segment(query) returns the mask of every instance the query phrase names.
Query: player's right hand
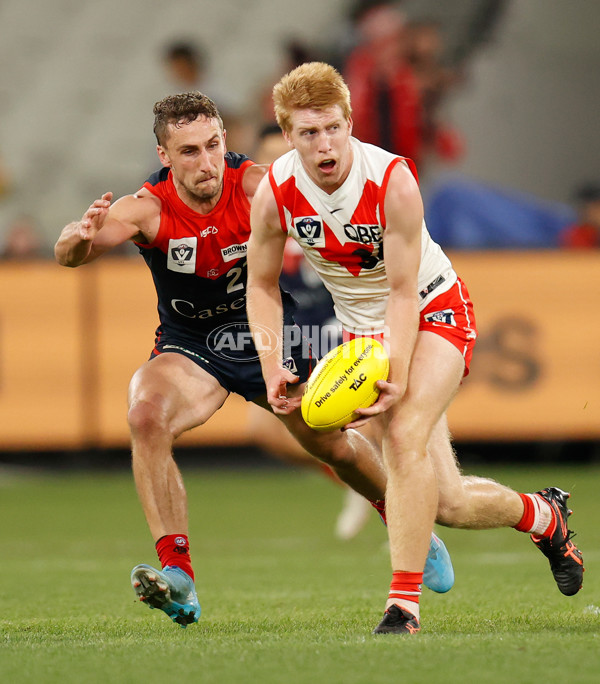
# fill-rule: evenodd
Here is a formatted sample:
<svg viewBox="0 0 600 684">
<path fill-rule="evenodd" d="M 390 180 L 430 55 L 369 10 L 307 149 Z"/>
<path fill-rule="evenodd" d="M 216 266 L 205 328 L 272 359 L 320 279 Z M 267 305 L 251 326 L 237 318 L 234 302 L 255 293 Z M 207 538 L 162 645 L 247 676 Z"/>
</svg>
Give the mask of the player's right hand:
<svg viewBox="0 0 600 684">
<path fill-rule="evenodd" d="M 103 194 L 101 198 L 94 201 L 90 206 L 83 216 L 78 227 L 81 240 L 92 241 L 100 230 L 105 222 L 113 195 L 112 191 Z"/>
<path fill-rule="evenodd" d="M 299 377 L 290 372 L 287 368 L 279 367 L 276 372 L 272 374 L 267 383 L 267 399 L 272 408 L 274 413 L 281 415 L 287 415 L 301 406 L 301 394 L 297 396 L 288 396 L 287 389 L 287 385 L 299 382 Z"/>
</svg>

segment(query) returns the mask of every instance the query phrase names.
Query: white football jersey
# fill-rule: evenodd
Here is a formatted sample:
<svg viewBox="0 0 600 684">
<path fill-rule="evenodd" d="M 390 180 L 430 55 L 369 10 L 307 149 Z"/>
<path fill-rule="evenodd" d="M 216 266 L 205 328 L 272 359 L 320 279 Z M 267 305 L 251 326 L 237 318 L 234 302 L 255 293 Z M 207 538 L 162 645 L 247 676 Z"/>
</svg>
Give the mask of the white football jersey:
<svg viewBox="0 0 600 684">
<path fill-rule="evenodd" d="M 296 151 L 292 150 L 274 162 L 269 173 L 270 181 L 278 206 L 283 230 L 293 237 L 303 249 L 306 257 L 319 275 L 332 296 L 337 317 L 348 332 L 383 332 L 386 306 L 389 290 L 383 256 L 383 232 L 385 228 L 380 215 L 391 170 L 398 163 L 406 163 L 416 177 L 416 172 L 411 161 L 352 138 L 354 156 L 351 172 L 341 187 L 331 194 L 326 193 L 309 178 Z M 421 310 L 435 297 L 451 288 L 457 277 L 448 258 L 437 243 L 432 240 L 423 221 L 422 234 L 421 261 L 418 276 L 418 288 Z M 388 261 L 394 255 L 386 254 Z"/>
</svg>

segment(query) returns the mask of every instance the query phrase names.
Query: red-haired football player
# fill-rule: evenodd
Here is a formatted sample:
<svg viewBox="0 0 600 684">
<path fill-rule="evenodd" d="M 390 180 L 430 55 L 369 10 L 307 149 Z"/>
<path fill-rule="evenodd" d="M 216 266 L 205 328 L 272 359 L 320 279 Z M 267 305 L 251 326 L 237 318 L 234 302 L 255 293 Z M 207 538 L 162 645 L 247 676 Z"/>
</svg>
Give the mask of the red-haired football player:
<svg viewBox="0 0 600 684">
<path fill-rule="evenodd" d="M 333 297 L 336 313 L 348 337 L 359 335 L 383 336 L 390 353 L 390 382 L 378 382 L 382 394 L 373 406 L 358 411 L 364 416 L 346 427 L 358 427 L 375 416 L 382 423 L 384 460 L 388 478 L 386 506 L 393 575 L 383 618 L 374 633 L 413 633 L 420 629 L 419 598 L 431 531 L 435 521 L 446 526 L 476 529 L 510 526 L 531 534 L 534 542 L 549 560 L 559 590 L 570 596 L 582 586 L 583 566 L 581 554 L 569 537 L 567 493 L 553 486 L 533 494 L 521 494 L 488 479 L 462 476 L 452 447 L 445 414 L 468 368 L 477 333 L 469 293 L 444 253 L 427 232 L 414 165 L 408 160 L 353 138 L 350 93 L 341 75 L 325 63 L 306 63 L 285 75 L 273 88 L 276 118 L 292 150 L 274 162 L 256 192 L 251 211 L 252 232 L 248 252 L 248 309 L 251 328 L 282 329 L 282 306 L 277 284 L 285 240 L 290 234 L 299 244 Z M 268 400 L 278 414 L 294 413 L 299 399 L 281 389 L 293 380 L 275 347 L 260 350 Z"/>
</svg>

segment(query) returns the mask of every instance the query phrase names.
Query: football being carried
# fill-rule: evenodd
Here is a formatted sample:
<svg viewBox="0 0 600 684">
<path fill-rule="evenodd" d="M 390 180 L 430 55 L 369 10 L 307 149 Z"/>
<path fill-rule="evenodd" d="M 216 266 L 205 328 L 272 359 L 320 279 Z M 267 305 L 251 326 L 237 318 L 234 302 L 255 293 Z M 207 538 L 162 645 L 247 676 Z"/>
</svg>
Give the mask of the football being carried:
<svg viewBox="0 0 600 684">
<path fill-rule="evenodd" d="M 358 418 L 357 409 L 371 406 L 379 396 L 377 381 L 387 379 L 389 370 L 389 358 L 382 344 L 371 337 L 358 337 L 338 346 L 321 359 L 313 371 L 305 387 L 301 405 L 302 415 L 306 423 L 313 429 L 320 432 L 328 432 L 336 430 Z"/>
</svg>

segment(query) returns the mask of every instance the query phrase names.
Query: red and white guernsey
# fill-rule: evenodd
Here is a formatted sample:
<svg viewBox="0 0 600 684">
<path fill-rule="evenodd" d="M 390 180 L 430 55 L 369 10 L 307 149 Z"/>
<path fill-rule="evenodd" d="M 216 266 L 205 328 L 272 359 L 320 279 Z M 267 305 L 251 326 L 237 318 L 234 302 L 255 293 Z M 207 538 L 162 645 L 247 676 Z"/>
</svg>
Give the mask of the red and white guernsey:
<svg viewBox="0 0 600 684">
<path fill-rule="evenodd" d="M 391 171 L 398 162 L 407 164 L 416 179 L 416 172 L 413 162 L 351 137 L 354 155 L 353 164 L 349 175 L 341 187 L 331 194 L 324 192 L 309 178 L 296 151 L 292 150 L 274 162 L 270 168 L 269 177 L 278 207 L 282 229 L 296 240 L 332 295 L 337 317 L 348 332 L 383 332 L 385 312 L 389 290 L 383 257 L 383 232 L 385 228 L 384 199 Z M 458 279 L 451 263 L 438 244 L 432 240 L 423 221 L 422 234 L 421 261 L 418 276 L 418 288 L 421 311 L 435 297 L 451 288 Z M 393 259 L 393 255 L 386 254 L 386 259 Z"/>
</svg>

